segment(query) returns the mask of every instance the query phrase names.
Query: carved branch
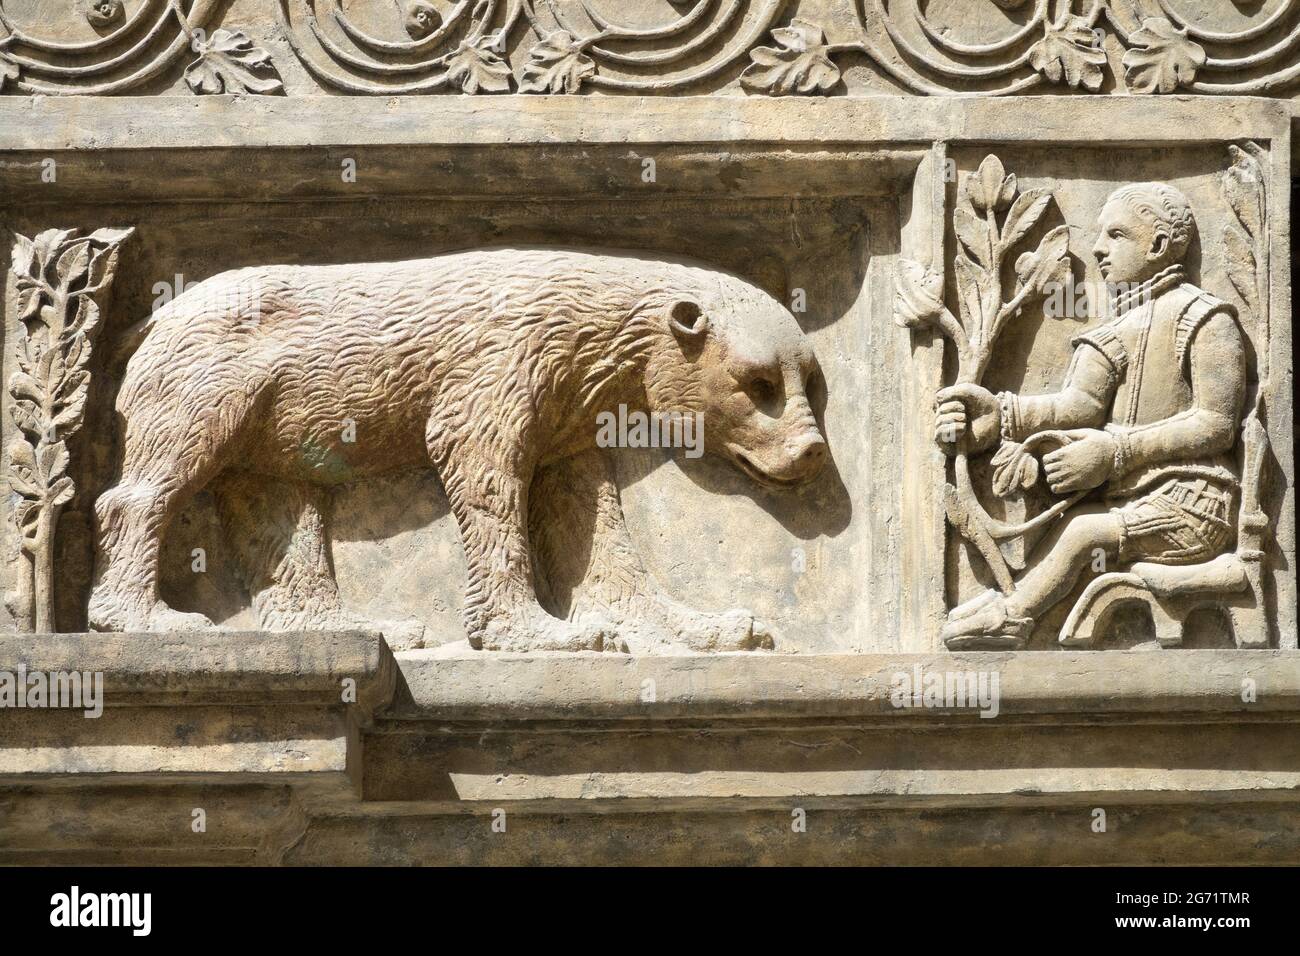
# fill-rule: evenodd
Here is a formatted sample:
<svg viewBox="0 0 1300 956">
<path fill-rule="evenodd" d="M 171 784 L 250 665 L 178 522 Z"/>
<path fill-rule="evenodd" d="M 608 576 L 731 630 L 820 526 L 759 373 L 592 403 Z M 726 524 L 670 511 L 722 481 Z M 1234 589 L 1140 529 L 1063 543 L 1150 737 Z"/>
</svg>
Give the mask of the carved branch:
<svg viewBox="0 0 1300 956">
<path fill-rule="evenodd" d="M 81 429 L 90 381 L 89 363 L 101 316 L 97 298 L 111 286 L 120 245 L 132 234 L 132 229 L 100 229 L 83 238 L 74 230 L 50 229 L 31 239 L 15 234 L 11 268 L 16 280 L 15 368 L 6 385 L 16 434 L 5 455 L 4 481 L 9 485 L 21 552 L 26 560 L 25 570 L 7 601 L 21 627 L 41 632 L 55 631 L 53 565 L 58 514 L 74 494 L 67 441 Z"/>
<path fill-rule="evenodd" d="M 1005 299 L 1001 276 L 1006 259 L 1039 222 L 1052 198 L 1049 190 L 1035 189 L 1020 191 L 1014 174 L 1007 174 L 1000 160 L 991 153 L 964 182 L 964 203 L 954 211 L 953 224 L 960 245 L 955 261 L 959 317 L 954 317 L 942 304 L 943 280 L 939 275 L 905 259 L 896 281 L 895 318 L 900 325 L 917 330 L 931 324 L 952 343 L 958 359 L 957 383 L 979 384 L 998 339 L 1009 320 L 1029 301 L 1043 297 L 1054 283 L 1064 283 L 1069 275 L 1068 227 L 1061 226 L 1047 232 L 1034 251 L 1021 254 L 1016 261 L 1017 287 L 1009 300 Z M 949 523 L 978 550 L 1005 594 L 1014 588 L 1009 565 L 997 542 L 1019 537 L 1060 513 L 1081 496 L 1075 495 L 1030 521 L 1015 525 L 993 518 L 982 505 L 971 479 L 967 452 L 961 451 L 954 458 L 955 485 L 945 485 L 943 498 Z M 1009 482 L 1006 491 L 1015 491 L 1021 483 Z"/>
</svg>

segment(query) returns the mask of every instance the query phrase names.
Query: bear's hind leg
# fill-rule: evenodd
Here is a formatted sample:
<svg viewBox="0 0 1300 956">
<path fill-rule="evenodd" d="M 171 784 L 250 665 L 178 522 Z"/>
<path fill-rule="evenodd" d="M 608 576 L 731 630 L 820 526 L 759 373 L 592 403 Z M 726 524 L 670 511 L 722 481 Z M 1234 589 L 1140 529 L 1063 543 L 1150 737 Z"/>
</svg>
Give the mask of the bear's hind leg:
<svg viewBox="0 0 1300 956">
<path fill-rule="evenodd" d="M 95 507 L 99 537 L 95 581 L 87 611 L 90 629 L 102 631 L 153 631 L 194 630 L 213 626 L 203 614 L 180 612 L 168 607 L 159 596 L 158 577 L 162 536 L 172 518 L 212 474 L 220 443 L 215 436 L 200 434 L 185 421 L 129 420 L 125 444 L 126 452 L 121 481 L 98 497 Z"/>
<path fill-rule="evenodd" d="M 343 608 L 330 558 L 327 527 L 328 491 L 302 482 L 284 482 L 258 475 L 230 471 L 219 478 L 214 488 L 226 536 L 234 551 L 261 628 L 271 631 L 302 630 L 361 630 L 382 632 L 393 650 L 420 648 L 424 644 L 425 628 L 421 621 L 373 621 Z"/>
</svg>

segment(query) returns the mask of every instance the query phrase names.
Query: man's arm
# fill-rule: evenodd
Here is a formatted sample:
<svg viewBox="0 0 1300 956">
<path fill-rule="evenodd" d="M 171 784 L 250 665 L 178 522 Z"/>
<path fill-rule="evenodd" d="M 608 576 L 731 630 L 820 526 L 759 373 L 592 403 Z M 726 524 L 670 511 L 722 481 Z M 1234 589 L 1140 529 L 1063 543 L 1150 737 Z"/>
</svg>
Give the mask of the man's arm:
<svg viewBox="0 0 1300 956">
<path fill-rule="evenodd" d="M 1191 409 L 1154 424 L 1133 427 L 1111 426 L 1107 428 L 1117 442 L 1115 476 L 1168 461 L 1187 460 L 1215 455 L 1229 450 L 1234 445 L 1246 387 L 1246 362 L 1241 330 L 1231 316 L 1224 312 L 1213 313 L 1192 335 L 1189 362 L 1193 397 Z"/>
<path fill-rule="evenodd" d="M 1116 375 L 1110 360 L 1089 343 L 1081 343 L 1076 349 L 1062 389 L 1055 393 L 1033 396 L 1019 396 L 1005 392 L 999 394 L 1003 434 L 1015 441 L 1021 441 L 1038 432 L 1051 429 L 1099 428 L 1105 425 L 1110 401 L 1116 387 Z"/>
</svg>

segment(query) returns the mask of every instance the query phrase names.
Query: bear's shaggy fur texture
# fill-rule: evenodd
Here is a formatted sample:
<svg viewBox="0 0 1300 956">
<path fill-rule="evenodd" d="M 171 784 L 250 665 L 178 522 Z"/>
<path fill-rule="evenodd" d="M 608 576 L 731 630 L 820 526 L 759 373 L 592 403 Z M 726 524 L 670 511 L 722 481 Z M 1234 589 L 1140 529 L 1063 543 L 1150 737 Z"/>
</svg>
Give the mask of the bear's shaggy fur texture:
<svg viewBox="0 0 1300 956">
<path fill-rule="evenodd" d="M 98 499 L 99 559 L 90 609 L 92 627 L 107 630 L 167 630 L 211 626 L 204 616 L 171 610 L 159 598 L 157 563 L 167 523 L 195 492 L 213 486 L 264 628 L 364 626 L 340 608 L 326 544 L 326 496 L 331 485 L 418 464 L 436 468 L 461 533 L 469 571 L 464 620 L 472 645 L 485 648 L 576 649 L 622 646 L 633 631 L 650 641 L 713 649 L 770 645 L 770 636 L 745 613 L 697 614 L 664 597 L 642 568 L 627 534 L 604 451 L 595 447 L 597 414 L 624 404 L 632 409 L 703 414 L 706 450 L 729 457 L 755 480 L 783 486 L 812 477 L 826 452 L 804 390 L 816 360 L 790 312 L 761 290 L 737 277 L 696 263 L 610 251 L 532 248 L 475 250 L 395 263 L 247 268 L 218 275 L 183 293 L 141 324 L 142 343 L 128 362 L 116 406 L 124 428 L 122 479 Z M 546 568 L 534 568 L 529 519 L 535 541 L 560 560 L 573 560 L 566 542 L 578 528 L 600 539 L 583 545 L 586 583 L 566 622 L 543 611 L 534 591 L 534 573 L 545 589 Z M 549 490 L 542 508 L 528 508 L 534 480 Z"/>
</svg>

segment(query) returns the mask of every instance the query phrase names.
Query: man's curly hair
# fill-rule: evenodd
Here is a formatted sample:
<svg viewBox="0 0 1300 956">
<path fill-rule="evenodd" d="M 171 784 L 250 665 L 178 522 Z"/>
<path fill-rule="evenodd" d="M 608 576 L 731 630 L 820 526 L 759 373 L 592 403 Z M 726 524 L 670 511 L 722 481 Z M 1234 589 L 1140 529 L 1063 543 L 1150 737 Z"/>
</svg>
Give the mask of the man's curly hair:
<svg viewBox="0 0 1300 956">
<path fill-rule="evenodd" d="M 1168 258 L 1170 262 L 1182 262 L 1197 233 L 1197 226 L 1190 203 L 1181 191 L 1165 183 L 1147 182 L 1123 186 L 1112 193 L 1106 203 L 1120 202 L 1135 213 L 1148 219 L 1158 233 L 1162 233 L 1168 237 Z"/>
</svg>

